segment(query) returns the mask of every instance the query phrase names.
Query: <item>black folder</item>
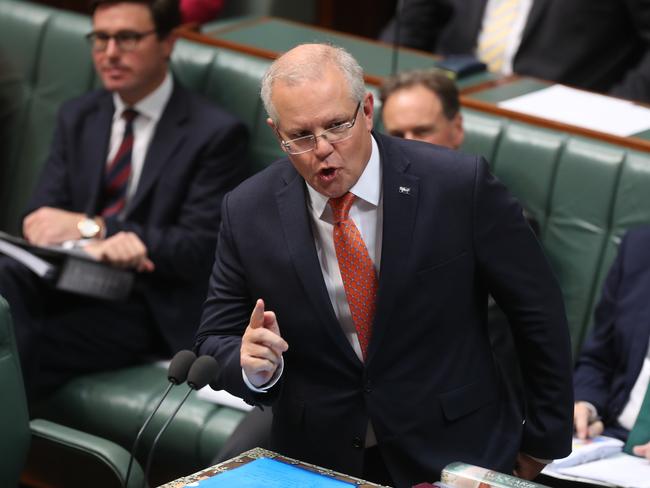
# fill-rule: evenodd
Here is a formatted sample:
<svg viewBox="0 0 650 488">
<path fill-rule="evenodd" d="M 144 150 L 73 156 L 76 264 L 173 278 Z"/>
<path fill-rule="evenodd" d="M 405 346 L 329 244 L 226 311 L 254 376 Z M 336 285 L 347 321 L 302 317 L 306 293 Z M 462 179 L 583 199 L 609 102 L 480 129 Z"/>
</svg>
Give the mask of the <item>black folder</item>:
<svg viewBox="0 0 650 488">
<path fill-rule="evenodd" d="M 129 296 L 133 286 L 135 277 L 134 271 L 115 267 L 109 264 L 96 260 L 79 248 L 66 249 L 59 246 L 35 246 L 22 239 L 0 231 L 0 253 L 9 256 L 25 265 L 36 274 L 59 290 L 107 300 L 125 300 Z"/>
</svg>

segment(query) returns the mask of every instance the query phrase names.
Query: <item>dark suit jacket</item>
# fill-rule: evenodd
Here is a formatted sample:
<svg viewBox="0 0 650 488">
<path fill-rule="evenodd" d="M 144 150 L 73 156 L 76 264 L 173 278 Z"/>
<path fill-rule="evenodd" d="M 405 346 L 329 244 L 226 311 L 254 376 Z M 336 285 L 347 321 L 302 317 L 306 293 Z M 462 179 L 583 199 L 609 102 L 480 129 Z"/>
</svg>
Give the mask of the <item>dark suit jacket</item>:
<svg viewBox="0 0 650 488">
<path fill-rule="evenodd" d="M 534 0 L 519 49 L 513 61 L 515 72 L 632 99 L 650 102 L 650 2 L 643 0 Z M 399 34 L 401 44 L 442 54 L 473 54 L 480 29 L 487 0 L 405 0 Z M 395 31 L 394 19 L 381 36 L 383 40 L 393 42 Z"/>
<path fill-rule="evenodd" d="M 173 91 L 152 138 L 136 193 L 129 203 L 124 220 L 113 218 L 106 219 L 108 237 L 120 231 L 134 231 L 147 246 L 149 255 L 156 267 L 154 273 L 137 275 L 136 293 L 143 295 L 168 346 L 173 350 L 190 346 L 199 318 L 214 254 L 220 218 L 220 206 L 223 195 L 242 180 L 247 171 L 245 160 L 247 136 L 244 126 L 232 116 L 188 91 L 175 81 Z M 29 205 L 29 212 L 44 205 L 77 212 L 96 213 L 101 207 L 102 178 L 106 163 L 114 107 L 111 94 L 103 89 L 65 103 L 60 111 L 51 152 Z"/>
<path fill-rule="evenodd" d="M 617 419 L 629 399 L 629 395 L 640 372 L 647 352 L 650 335 L 650 301 L 648 297 L 650 289 L 650 226 L 628 232 L 620 245 L 618 255 L 610 270 L 604 285 L 601 299 L 595 311 L 594 327 L 581 352 L 576 367 L 574 380 L 576 400 L 588 401 L 596 407 L 606 426 L 606 433 L 626 440 L 628 431 L 618 424 Z"/>
<path fill-rule="evenodd" d="M 215 355 L 222 367 L 222 384 L 227 390 L 252 402 L 273 403 L 272 447 L 287 455 L 356 475 L 361 475 L 363 439 L 370 419 L 394 481 L 400 486 L 437 478 L 442 467 L 453 460 L 462 460 L 507 471 L 511 470 L 518 449 L 546 459 L 566 455 L 570 450 L 572 402 L 569 340 L 560 291 L 518 204 L 489 172 L 485 161 L 425 143 L 401 140 L 375 134 L 380 150 L 383 178 L 383 240 L 377 309 L 366 364 L 360 363 L 334 315 L 317 256 L 306 201 L 306 185 L 288 160 L 281 160 L 245 182 L 225 198 L 218 252 L 198 339 L 200 352 Z M 256 298 L 264 298 L 268 310 L 275 310 L 282 335 L 289 343 L 282 380 L 269 393 L 253 395 L 243 382 L 239 359 L 240 342 Z M 516 342 L 521 351 L 527 387 L 525 407 L 507 399 L 501 379 L 493 362 L 486 324 L 487 289 L 491 290 L 510 318 Z"/>
</svg>

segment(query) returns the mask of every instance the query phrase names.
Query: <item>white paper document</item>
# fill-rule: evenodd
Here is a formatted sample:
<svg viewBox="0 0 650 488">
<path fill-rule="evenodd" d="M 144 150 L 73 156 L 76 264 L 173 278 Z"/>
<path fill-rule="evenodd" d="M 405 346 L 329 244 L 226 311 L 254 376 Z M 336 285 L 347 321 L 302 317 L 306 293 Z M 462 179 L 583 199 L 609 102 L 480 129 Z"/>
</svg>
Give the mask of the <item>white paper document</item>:
<svg viewBox="0 0 650 488">
<path fill-rule="evenodd" d="M 547 468 L 551 470 L 557 470 L 593 461 L 612 456 L 621 452 L 624 446 L 624 442 L 619 439 L 605 436 L 599 436 L 582 440 L 574 436 L 572 442 L 572 451 L 570 455 L 561 459 L 554 460 Z"/>
<path fill-rule="evenodd" d="M 571 125 L 624 137 L 630 136 L 650 129 L 650 109 L 637 105 L 631 102 L 568 87 L 560 85 L 553 86 L 500 102 L 499 106 L 506 109 Z"/>
<path fill-rule="evenodd" d="M 254 407 L 246 403 L 242 399 L 231 394 L 224 390 L 217 391 L 213 390 L 208 386 L 198 391 L 197 396 L 202 399 L 210 402 L 244 411 L 252 410 Z"/>
<path fill-rule="evenodd" d="M 625 488 L 650 488 L 650 463 L 647 459 L 622 453 L 604 459 L 566 468 L 558 469 L 559 473 L 580 478 L 596 480 L 607 482 Z"/>
</svg>

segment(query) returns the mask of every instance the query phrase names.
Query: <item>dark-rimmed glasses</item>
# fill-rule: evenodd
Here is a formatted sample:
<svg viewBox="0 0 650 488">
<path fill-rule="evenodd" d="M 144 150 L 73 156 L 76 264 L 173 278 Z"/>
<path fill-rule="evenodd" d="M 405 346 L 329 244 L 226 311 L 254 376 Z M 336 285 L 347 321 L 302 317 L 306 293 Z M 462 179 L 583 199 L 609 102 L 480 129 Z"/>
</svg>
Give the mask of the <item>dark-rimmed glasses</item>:
<svg viewBox="0 0 650 488">
<path fill-rule="evenodd" d="M 349 121 L 329 128 L 325 130 L 317 136 L 312 134 L 286 141 L 281 139 L 281 147 L 288 153 L 294 155 L 305 153 L 314 149 L 317 143 L 317 139 L 322 137 L 331 144 L 335 144 L 348 139 L 353 135 L 351 129 L 354 127 L 361 104 L 359 101 L 353 116 Z"/>
<path fill-rule="evenodd" d="M 119 31 L 114 34 L 110 34 L 100 31 L 94 31 L 89 33 L 85 36 L 94 51 L 105 51 L 107 48 L 110 40 L 113 39 L 120 50 L 125 51 L 132 51 L 136 48 L 138 44 L 143 38 L 156 32 L 156 29 L 144 32 L 140 32 L 127 30 Z"/>
</svg>

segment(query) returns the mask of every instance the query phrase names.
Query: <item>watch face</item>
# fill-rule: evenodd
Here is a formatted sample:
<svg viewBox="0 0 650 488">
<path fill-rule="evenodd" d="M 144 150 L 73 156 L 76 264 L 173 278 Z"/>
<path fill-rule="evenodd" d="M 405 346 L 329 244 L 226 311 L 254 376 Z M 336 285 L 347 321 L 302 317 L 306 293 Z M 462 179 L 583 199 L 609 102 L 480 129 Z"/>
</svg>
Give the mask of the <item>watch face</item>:
<svg viewBox="0 0 650 488">
<path fill-rule="evenodd" d="M 100 229 L 100 227 L 93 219 L 87 218 L 80 221 L 77 226 L 80 233 L 82 237 L 87 238 L 91 238 L 96 236 Z"/>
</svg>

